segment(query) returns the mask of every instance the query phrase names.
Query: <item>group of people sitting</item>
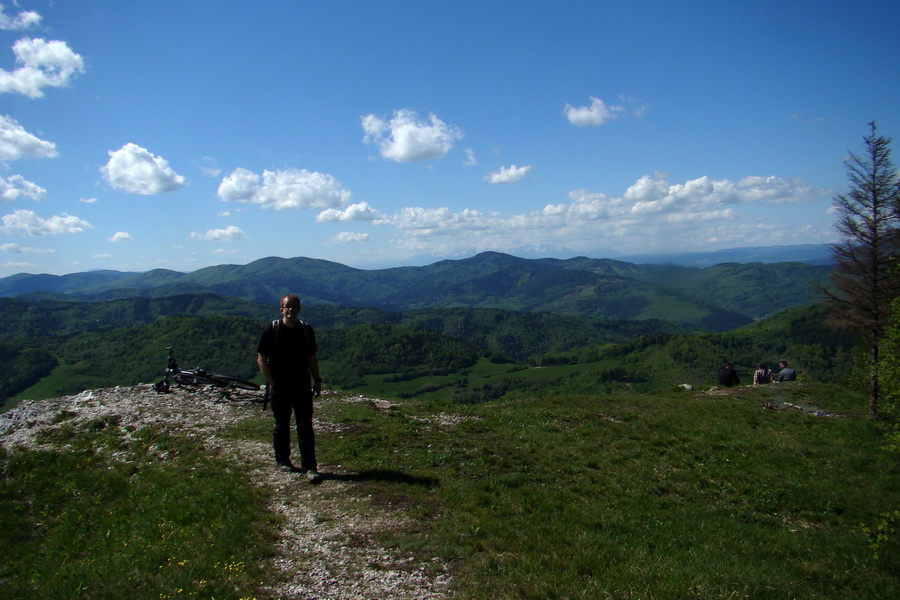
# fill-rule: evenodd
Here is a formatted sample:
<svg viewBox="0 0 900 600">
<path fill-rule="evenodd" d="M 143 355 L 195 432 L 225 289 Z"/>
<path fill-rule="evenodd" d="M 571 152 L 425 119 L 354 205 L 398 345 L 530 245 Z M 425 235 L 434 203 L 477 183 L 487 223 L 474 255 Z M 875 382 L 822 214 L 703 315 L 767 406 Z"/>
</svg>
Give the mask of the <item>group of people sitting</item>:
<svg viewBox="0 0 900 600">
<path fill-rule="evenodd" d="M 767 384 L 773 382 L 781 383 L 796 380 L 796 371 L 788 366 L 787 361 L 782 360 L 779 364 L 780 370 L 776 377 L 764 362 L 759 363 L 753 377 L 753 385 Z M 718 383 L 723 386 L 730 387 L 740 384 L 740 379 L 732 361 L 728 361 L 725 366 L 718 374 Z"/>
</svg>

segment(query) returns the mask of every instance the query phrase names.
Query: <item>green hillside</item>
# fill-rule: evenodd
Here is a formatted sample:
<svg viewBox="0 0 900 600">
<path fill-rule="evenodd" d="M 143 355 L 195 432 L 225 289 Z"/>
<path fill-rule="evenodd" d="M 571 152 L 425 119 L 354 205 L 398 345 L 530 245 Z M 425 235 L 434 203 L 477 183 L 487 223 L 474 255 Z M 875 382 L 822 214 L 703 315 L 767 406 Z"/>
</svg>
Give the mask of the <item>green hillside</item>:
<svg viewBox="0 0 900 600">
<path fill-rule="evenodd" d="M 733 329 L 763 316 L 794 307 L 812 304 L 820 300 L 816 285 L 827 285 L 830 268 L 798 263 L 762 264 L 728 264 L 705 268 L 641 265 L 603 259 L 525 259 L 488 251 L 468 259 L 441 261 L 427 266 L 372 270 L 356 269 L 328 261 L 305 258 L 264 258 L 245 265 L 219 265 L 188 273 L 157 270 L 139 274 L 89 273 L 60 276 L 41 275 L 0 278 L 0 297 L 95 301 L 142 296 L 154 298 L 202 294 L 222 295 L 264 305 L 274 305 L 279 297 L 288 291 L 300 294 L 306 306 L 318 305 L 376 309 L 395 313 L 418 309 L 466 307 L 538 312 L 617 320 L 663 320 L 692 331 L 718 332 Z"/>
<path fill-rule="evenodd" d="M 789 361 L 809 381 L 834 382 L 846 375 L 852 365 L 853 339 L 828 327 L 820 306 L 795 309 L 727 333 L 688 335 L 665 323 L 650 321 L 617 321 L 489 309 L 429 309 L 399 313 L 314 305 L 302 313 L 316 327 L 327 386 L 387 395 L 433 397 L 448 395 L 458 402 L 481 402 L 515 394 L 551 393 L 559 389 L 588 394 L 609 394 L 628 389 L 651 391 L 687 384 L 699 389 L 714 383 L 714 374 L 726 360 L 733 360 L 745 382 L 749 380 L 757 362 Z M 202 366 L 216 372 L 247 378 L 257 377 L 255 346 L 263 324 L 272 316 L 269 307 L 208 295 L 152 299 L 140 298 L 102 303 L 28 302 L 7 299 L 0 302 L 0 316 L 12 336 L 0 340 L 0 355 L 6 366 L 0 384 L 0 400 L 11 406 L 19 399 L 59 396 L 91 388 L 156 381 L 163 375 L 166 347 L 173 346 L 182 367 Z M 148 322 L 127 327 L 113 325 Z"/>
<path fill-rule="evenodd" d="M 141 296 L 96 302 L 49 300 L 28 300 L 8 298 L 0 298 L 0 340 L 14 338 L 38 338 L 64 336 L 87 331 L 107 331 L 151 323 L 162 317 L 178 315 L 207 316 L 232 315 L 263 320 L 278 310 L 243 300 L 205 293 L 207 294 L 169 296 L 153 299 Z"/>
<path fill-rule="evenodd" d="M 292 567 L 337 589 L 356 589 L 366 577 L 412 572 L 421 586 L 443 576 L 447 597 L 474 600 L 553 598 L 794 598 L 798 599 L 895 598 L 900 592 L 900 541 L 895 530 L 900 499 L 900 462 L 884 452 L 878 426 L 867 418 L 865 398 L 838 386 L 802 383 L 710 393 L 583 395 L 565 393 L 529 396 L 474 405 L 432 401 L 391 401 L 332 394 L 319 399 L 317 409 L 319 462 L 325 478 L 317 487 L 294 475 L 259 476 L 273 470 L 265 452 L 271 437 L 271 417 L 253 405 L 212 403 L 201 396 L 166 397 L 170 410 L 128 389 L 102 391 L 107 416 L 93 419 L 71 406 L 36 431 L 40 447 L 0 447 L 0 542 L 7 551 L 0 569 L 0 589 L 5 597 L 25 600 L 51 598 L 269 598 L 281 575 L 277 565 L 287 550 Z M 308 544 L 280 544 L 280 534 L 296 541 L 305 526 L 314 536 Z M 348 550 L 329 556 L 337 574 L 318 569 L 328 548 Z M 212 453 L 201 439 L 212 439 L 225 451 Z M 136 420 L 128 411 L 150 411 L 149 420 Z M 312 524 L 293 527 L 292 513 Z M 163 410 L 171 418 L 159 419 L 152 410 Z M 406 588 L 426 596 L 429 588 Z"/>
<path fill-rule="evenodd" d="M 285 513 L 270 510 L 276 494 L 285 494 L 284 510 L 297 503 L 317 524 L 370 522 L 375 510 L 397 514 L 400 525 L 350 533 L 349 546 L 379 544 L 403 559 L 367 560 L 360 570 L 417 568 L 428 577 L 445 568 L 453 577 L 451 596 L 476 600 L 547 598 L 894 598 L 900 591 L 900 539 L 897 535 L 900 463 L 886 452 L 882 424 L 868 419 L 866 398 L 843 383 L 853 361 L 854 339 L 829 327 L 821 305 L 798 306 L 728 331 L 697 334 L 661 320 L 613 320 L 544 312 L 451 306 L 397 311 L 307 303 L 301 316 L 316 327 L 327 394 L 317 400 L 318 445 L 324 483 L 301 496 L 294 481 L 269 482 L 258 474 L 271 464 L 257 453 L 271 443 L 271 417 L 255 405 L 226 404 L 183 389 L 163 396 L 134 384 L 160 381 L 169 345 L 182 366 L 258 379 L 254 350 L 262 325 L 278 314 L 270 304 L 205 293 L 102 301 L 0 299 L 0 397 L 7 411 L 24 398 L 52 398 L 94 389 L 114 415 L 81 418 L 75 405 L 49 418 L 35 448 L 0 446 L 0 543 L 10 550 L 0 569 L 0 592 L 4 597 L 263 598 L 275 583 L 279 524 Z M 772 363 L 788 359 L 800 374 L 798 383 L 714 389 L 714 373 L 726 360 L 733 360 L 745 384 L 758 361 Z M 491 289 L 489 260 L 483 278 L 455 292 Z M 537 299 L 549 275 L 532 288 L 522 281 L 512 287 Z M 126 417 L 127 411 L 153 411 L 178 418 Z M 746 293 L 740 282 L 732 286 L 735 303 Z M 228 451 L 209 452 L 201 437 Z"/>
</svg>

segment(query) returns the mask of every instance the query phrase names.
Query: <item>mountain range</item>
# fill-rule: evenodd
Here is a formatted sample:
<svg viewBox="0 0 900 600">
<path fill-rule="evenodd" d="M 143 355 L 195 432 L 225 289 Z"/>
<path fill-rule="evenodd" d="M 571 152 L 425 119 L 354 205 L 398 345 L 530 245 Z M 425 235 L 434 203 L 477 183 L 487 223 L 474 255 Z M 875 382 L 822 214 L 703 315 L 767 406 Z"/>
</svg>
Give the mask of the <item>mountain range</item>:
<svg viewBox="0 0 900 600">
<path fill-rule="evenodd" d="M 467 259 L 440 261 L 426 266 L 363 270 L 320 259 L 268 257 L 243 265 L 218 265 L 187 273 L 161 269 L 144 272 L 95 271 L 60 275 L 38 275 L 20 274 L 0 279 L 0 297 L 13 297 L 93 301 L 132 297 L 157 297 L 211 293 L 275 306 L 285 292 L 298 293 L 306 305 L 328 305 L 396 311 L 431 308 L 493 308 L 625 320 L 662 319 L 690 331 L 726 331 L 789 308 L 816 303 L 820 298 L 818 286 L 827 285 L 832 266 L 797 262 L 761 263 L 724 263 L 701 268 L 579 257 L 568 259 L 527 259 L 488 251 Z"/>
</svg>

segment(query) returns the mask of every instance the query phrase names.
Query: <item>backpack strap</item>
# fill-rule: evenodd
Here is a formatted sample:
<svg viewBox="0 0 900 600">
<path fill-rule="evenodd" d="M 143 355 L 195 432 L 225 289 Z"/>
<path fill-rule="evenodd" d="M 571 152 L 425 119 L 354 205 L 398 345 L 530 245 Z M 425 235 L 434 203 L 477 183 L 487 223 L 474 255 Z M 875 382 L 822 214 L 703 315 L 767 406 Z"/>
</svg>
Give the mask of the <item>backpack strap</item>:
<svg viewBox="0 0 900 600">
<path fill-rule="evenodd" d="M 301 327 L 308 346 L 310 345 L 310 336 L 309 331 L 310 327 L 307 323 L 303 321 L 298 319 L 300 327 Z M 273 332 L 277 335 L 278 328 L 281 323 L 281 319 L 277 319 L 272 321 Z"/>
</svg>

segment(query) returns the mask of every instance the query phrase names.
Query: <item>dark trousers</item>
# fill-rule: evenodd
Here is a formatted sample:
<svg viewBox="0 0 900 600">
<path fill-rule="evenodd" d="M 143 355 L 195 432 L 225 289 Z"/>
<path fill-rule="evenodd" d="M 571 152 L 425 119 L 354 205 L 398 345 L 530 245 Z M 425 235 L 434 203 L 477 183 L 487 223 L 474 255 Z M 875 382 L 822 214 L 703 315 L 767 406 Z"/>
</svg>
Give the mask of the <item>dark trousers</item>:
<svg viewBox="0 0 900 600">
<path fill-rule="evenodd" d="M 276 462 L 286 464 L 290 462 L 291 447 L 290 441 L 291 415 L 295 417 L 298 443 L 301 461 L 300 468 L 308 470 L 317 470 L 317 464 L 315 452 L 315 437 L 312 420 L 313 414 L 313 404 L 311 390 L 296 390 L 273 388 L 270 393 L 270 401 L 275 422 L 273 434 L 273 445 Z"/>
</svg>

